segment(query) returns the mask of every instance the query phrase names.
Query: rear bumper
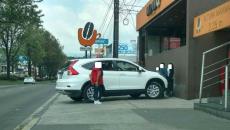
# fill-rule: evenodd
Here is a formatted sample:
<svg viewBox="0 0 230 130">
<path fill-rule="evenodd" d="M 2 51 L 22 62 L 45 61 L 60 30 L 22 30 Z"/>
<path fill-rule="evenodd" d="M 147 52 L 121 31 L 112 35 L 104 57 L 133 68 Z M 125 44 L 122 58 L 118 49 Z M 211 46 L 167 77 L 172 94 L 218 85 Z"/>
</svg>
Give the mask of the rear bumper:
<svg viewBox="0 0 230 130">
<path fill-rule="evenodd" d="M 77 80 L 74 78 L 70 78 L 68 79 L 58 79 L 56 83 L 56 89 L 59 90 L 81 90 L 83 85 L 87 82 L 87 79 L 81 78 L 77 79 Z"/>
<path fill-rule="evenodd" d="M 62 94 L 65 95 L 69 96 L 70 97 L 78 97 L 82 96 L 82 91 L 80 90 L 62 90 L 56 89 L 57 92 Z"/>
</svg>

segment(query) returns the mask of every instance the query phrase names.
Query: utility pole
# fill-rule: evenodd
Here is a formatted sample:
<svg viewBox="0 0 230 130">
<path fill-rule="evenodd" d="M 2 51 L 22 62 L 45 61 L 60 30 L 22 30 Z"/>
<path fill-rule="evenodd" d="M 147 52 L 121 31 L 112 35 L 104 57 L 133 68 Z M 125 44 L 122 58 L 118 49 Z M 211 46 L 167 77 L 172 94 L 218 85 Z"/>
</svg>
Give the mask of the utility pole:
<svg viewBox="0 0 230 130">
<path fill-rule="evenodd" d="M 114 27 L 113 42 L 113 58 L 118 58 L 118 51 L 119 37 L 119 0 L 114 0 Z"/>
</svg>

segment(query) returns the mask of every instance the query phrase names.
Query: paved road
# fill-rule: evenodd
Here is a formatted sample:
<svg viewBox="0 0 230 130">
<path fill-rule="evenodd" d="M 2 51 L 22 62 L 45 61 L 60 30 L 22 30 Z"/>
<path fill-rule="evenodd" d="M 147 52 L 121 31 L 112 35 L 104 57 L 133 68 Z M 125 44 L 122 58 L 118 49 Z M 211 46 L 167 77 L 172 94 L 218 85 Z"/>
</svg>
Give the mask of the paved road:
<svg viewBox="0 0 230 130">
<path fill-rule="evenodd" d="M 0 129 L 3 130 L 12 130 L 19 124 L 23 121 L 38 108 L 52 96 L 55 94 L 54 84 L 38 84 L 34 85 L 22 85 L 14 86 L 16 85 L 8 86 L 1 86 L 0 89 Z"/>
<path fill-rule="evenodd" d="M 189 101 L 175 98 L 152 100 L 145 99 L 133 100 L 128 97 L 105 98 L 102 105 L 95 105 L 91 103 L 73 102 L 68 97 L 60 95 L 57 99 L 42 116 L 39 122 L 31 130 L 230 130 L 230 121 L 223 119 L 198 111 L 193 110 L 193 105 L 194 101 Z"/>
</svg>

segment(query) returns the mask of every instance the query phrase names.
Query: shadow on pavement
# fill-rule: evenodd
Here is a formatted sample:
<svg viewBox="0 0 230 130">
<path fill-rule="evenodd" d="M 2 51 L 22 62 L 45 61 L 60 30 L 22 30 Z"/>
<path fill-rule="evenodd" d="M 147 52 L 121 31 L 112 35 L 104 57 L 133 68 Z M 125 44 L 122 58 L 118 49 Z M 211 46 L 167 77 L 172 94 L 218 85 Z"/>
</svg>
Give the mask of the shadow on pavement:
<svg viewBox="0 0 230 130">
<path fill-rule="evenodd" d="M 150 99 L 144 96 L 138 98 L 134 98 L 127 96 L 121 96 L 123 97 L 119 96 L 117 96 L 112 97 L 104 97 L 100 100 L 103 102 L 107 102 L 122 101 L 130 101 L 139 100 L 137 101 L 146 100 L 144 101 L 149 100 L 154 100 L 152 101 L 157 100 L 166 100 L 170 98 L 171 97 L 166 97 L 159 99 Z M 58 103 L 69 104 L 88 104 L 93 102 L 88 102 L 84 101 L 84 99 L 80 101 L 74 101 L 70 99 L 65 101 L 61 101 Z"/>
</svg>

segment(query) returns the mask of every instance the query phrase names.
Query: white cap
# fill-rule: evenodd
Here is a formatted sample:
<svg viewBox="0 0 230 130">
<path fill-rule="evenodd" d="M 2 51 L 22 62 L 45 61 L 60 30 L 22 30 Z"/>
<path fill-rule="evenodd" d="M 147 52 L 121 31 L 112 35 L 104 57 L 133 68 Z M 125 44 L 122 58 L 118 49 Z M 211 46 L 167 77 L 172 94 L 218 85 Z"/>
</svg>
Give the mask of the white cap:
<svg viewBox="0 0 230 130">
<path fill-rule="evenodd" d="M 160 64 L 160 68 L 164 68 L 164 64 Z"/>
<path fill-rule="evenodd" d="M 159 67 L 156 67 L 156 71 L 159 71 Z"/>
<path fill-rule="evenodd" d="M 95 68 L 102 68 L 102 63 L 100 62 L 95 62 Z"/>
<path fill-rule="evenodd" d="M 173 68 L 172 64 L 168 64 L 168 69 L 173 69 Z"/>
</svg>

